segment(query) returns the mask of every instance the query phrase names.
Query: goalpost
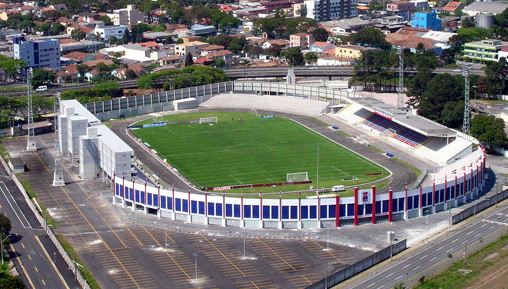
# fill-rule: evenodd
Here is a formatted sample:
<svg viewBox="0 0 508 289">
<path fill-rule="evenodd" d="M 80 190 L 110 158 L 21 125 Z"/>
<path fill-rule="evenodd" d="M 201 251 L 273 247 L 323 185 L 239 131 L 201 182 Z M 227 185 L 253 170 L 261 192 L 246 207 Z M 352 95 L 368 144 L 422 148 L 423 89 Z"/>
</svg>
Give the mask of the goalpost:
<svg viewBox="0 0 508 289">
<path fill-rule="evenodd" d="M 200 118 L 199 120 L 199 124 L 213 123 L 217 123 L 218 121 L 218 117 L 203 117 L 205 118 Z"/>
<path fill-rule="evenodd" d="M 308 174 L 308 172 L 299 172 L 295 173 L 287 173 L 287 181 L 288 183 L 297 182 L 309 181 Z"/>
</svg>

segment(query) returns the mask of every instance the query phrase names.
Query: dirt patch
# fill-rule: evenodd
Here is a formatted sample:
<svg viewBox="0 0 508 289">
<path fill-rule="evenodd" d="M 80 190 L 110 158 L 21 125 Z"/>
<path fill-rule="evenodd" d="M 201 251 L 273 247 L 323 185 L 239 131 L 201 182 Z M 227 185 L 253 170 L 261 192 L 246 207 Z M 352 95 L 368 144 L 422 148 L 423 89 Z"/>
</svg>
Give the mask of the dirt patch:
<svg viewBox="0 0 508 289">
<path fill-rule="evenodd" d="M 490 289 L 494 288 L 499 289 L 508 289 L 508 256 L 504 256 L 498 259 L 493 266 L 492 266 L 487 270 L 481 273 L 476 280 L 467 287 L 469 289 Z"/>
</svg>

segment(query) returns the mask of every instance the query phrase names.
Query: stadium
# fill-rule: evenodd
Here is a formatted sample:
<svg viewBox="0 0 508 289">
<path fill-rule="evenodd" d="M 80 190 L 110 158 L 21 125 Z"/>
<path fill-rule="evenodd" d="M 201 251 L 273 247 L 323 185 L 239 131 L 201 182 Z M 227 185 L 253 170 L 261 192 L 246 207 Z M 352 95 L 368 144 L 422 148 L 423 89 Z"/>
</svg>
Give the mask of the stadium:
<svg viewBox="0 0 508 289">
<path fill-rule="evenodd" d="M 81 179 L 108 177 L 112 184 L 112 202 L 119 206 L 181 221 L 209 225 L 263 228 L 296 229 L 346 226 L 414 218 L 460 206 L 483 195 L 486 156 L 484 150 L 474 138 L 426 119 L 409 110 L 400 110 L 389 100 L 350 91 L 281 83 L 234 81 L 99 102 L 83 105 L 76 101 L 61 101 L 59 118 L 59 137 L 61 154 L 78 161 Z M 330 189 L 340 185 L 339 193 Z M 113 119 L 107 126 L 101 122 Z"/>
</svg>

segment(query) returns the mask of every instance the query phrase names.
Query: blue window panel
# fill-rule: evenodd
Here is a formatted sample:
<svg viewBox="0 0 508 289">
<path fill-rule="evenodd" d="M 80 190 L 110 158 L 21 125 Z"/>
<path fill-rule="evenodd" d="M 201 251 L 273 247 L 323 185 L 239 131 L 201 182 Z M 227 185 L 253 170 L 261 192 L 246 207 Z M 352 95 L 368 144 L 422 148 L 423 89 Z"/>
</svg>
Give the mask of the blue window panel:
<svg viewBox="0 0 508 289">
<path fill-rule="evenodd" d="M 389 211 L 389 200 L 384 200 L 383 203 L 383 213 L 385 213 Z"/>
<path fill-rule="evenodd" d="M 263 219 L 270 219 L 270 206 L 263 206 Z"/>
<path fill-rule="evenodd" d="M 328 208 L 328 218 L 335 218 L 336 216 L 336 205 L 329 205 Z"/>
<path fill-rule="evenodd" d="M 175 207 L 176 211 L 182 211 L 181 204 L 181 199 L 177 198 L 175 198 Z"/>
<path fill-rule="evenodd" d="M 253 205 L 252 208 L 253 213 L 252 216 L 253 218 L 258 219 L 260 218 L 259 205 Z"/>
<path fill-rule="evenodd" d="M 425 195 L 422 199 L 422 207 L 426 207 L 427 205 L 427 198 Z"/>
<path fill-rule="evenodd" d="M 444 199 L 450 200 L 451 198 L 451 189 L 449 186 L 446 190 L 446 198 Z"/>
<path fill-rule="evenodd" d="M 399 198 L 398 201 L 398 211 L 404 211 L 404 198 Z"/>
<path fill-rule="evenodd" d="M 226 217 L 232 217 L 233 215 L 233 211 L 232 213 L 233 208 L 232 204 L 226 204 Z"/>
<path fill-rule="evenodd" d="M 148 205 L 152 205 L 152 197 L 153 199 L 152 195 L 153 194 L 148 193 Z M 143 198 L 143 192 L 141 193 L 142 195 L 142 200 Z M 143 203 L 143 200 L 142 201 Z"/>
<path fill-rule="evenodd" d="M 301 209 L 301 219 L 308 219 L 309 217 L 309 207 L 307 206 L 302 206 Z"/>
<path fill-rule="evenodd" d="M 359 216 L 364 215 L 364 205 L 360 205 L 359 203 L 358 208 L 358 214 Z"/>
<path fill-rule="evenodd" d="M 140 193 L 139 190 L 136 190 L 135 193 L 135 202 L 138 202 L 140 198 L 139 193 Z"/>
<path fill-rule="evenodd" d="M 433 197 L 432 192 L 431 192 L 427 194 L 427 204 L 430 205 L 428 206 L 433 205 Z"/>
<path fill-rule="evenodd" d="M 411 210 L 413 207 L 413 196 L 408 196 L 408 210 Z"/>
<path fill-rule="evenodd" d="M 198 203 L 199 207 L 198 205 L 199 210 L 199 214 L 200 214 L 204 215 L 205 213 L 205 203 L 201 201 Z"/>
<path fill-rule="evenodd" d="M 320 205 L 320 218 L 327 218 L 327 206 L 325 205 Z"/>
<path fill-rule="evenodd" d="M 366 216 L 367 214 L 371 214 L 372 212 L 372 204 L 365 204 L 365 212 Z"/>
<path fill-rule="evenodd" d="M 191 212 L 194 214 L 198 213 L 197 212 L 197 201 L 193 200 L 191 202 Z"/>
<path fill-rule="evenodd" d="M 182 199 L 182 208 L 183 210 L 181 211 L 185 212 L 189 212 L 189 207 L 188 200 L 186 199 Z"/>
<path fill-rule="evenodd" d="M 317 217 L 317 206 L 310 206 L 310 219 L 316 219 Z"/>
<path fill-rule="evenodd" d="M 142 191 L 140 193 L 141 200 L 140 201 L 141 203 L 145 203 L 145 195 L 146 193 Z"/>
<path fill-rule="evenodd" d="M 413 199 L 413 208 L 419 208 L 419 196 L 414 196 Z"/>
<path fill-rule="evenodd" d="M 173 209 L 172 198 L 173 197 L 167 197 L 167 209 Z"/>
<path fill-rule="evenodd" d="M 289 206 L 282 206 L 282 219 L 289 219 Z"/>
<path fill-rule="evenodd" d="M 161 196 L 161 207 L 162 209 L 166 209 L 166 198 L 165 196 Z"/>
<path fill-rule="evenodd" d="M 115 195 L 119 195 L 119 184 L 115 183 Z"/>
<path fill-rule="evenodd" d="M 130 200 L 132 200 L 132 197 L 130 193 L 130 189 L 129 188 L 125 188 L 125 195 L 126 193 L 125 197 Z"/>
<path fill-rule="evenodd" d="M 445 202 L 444 201 L 444 189 L 443 189 L 439 191 L 439 203 Z"/>
<path fill-rule="evenodd" d="M 158 206 L 158 195 L 155 195 L 154 193 L 153 198 L 153 206 Z"/>
<path fill-rule="evenodd" d="M 249 205 L 244 205 L 244 218 L 250 218 L 252 217 L 251 210 L 251 206 Z"/>
<path fill-rule="evenodd" d="M 382 213 L 381 208 L 381 206 L 382 202 L 380 201 L 376 201 L 376 212 L 377 214 Z"/>
<path fill-rule="evenodd" d="M 451 196 L 450 194 L 451 197 L 450 198 L 454 197 L 455 193 L 455 186 L 453 186 L 450 188 Z"/>
<path fill-rule="evenodd" d="M 354 216 L 354 204 L 347 204 L 347 216 Z"/>
<path fill-rule="evenodd" d="M 215 214 L 215 204 L 213 203 L 208 203 L 208 215 L 214 216 Z"/>
<path fill-rule="evenodd" d="M 223 205 L 220 203 L 216 203 L 215 212 L 215 216 L 221 216 L 222 218 L 223 214 Z"/>
<path fill-rule="evenodd" d="M 340 217 L 346 216 L 346 206 L 345 204 L 341 204 L 340 207 Z"/>
<path fill-rule="evenodd" d="M 392 199 L 392 212 L 396 212 L 397 210 L 397 199 Z"/>
<path fill-rule="evenodd" d="M 274 219 L 278 219 L 279 213 L 279 207 L 277 206 L 271 206 L 271 218 Z"/>
<path fill-rule="evenodd" d="M 234 207 L 234 217 L 240 218 L 241 214 L 240 208 L 241 209 L 239 204 L 235 204 Z"/>
<path fill-rule="evenodd" d="M 290 218 L 293 219 L 298 219 L 298 206 L 291 206 L 290 209 Z"/>
</svg>

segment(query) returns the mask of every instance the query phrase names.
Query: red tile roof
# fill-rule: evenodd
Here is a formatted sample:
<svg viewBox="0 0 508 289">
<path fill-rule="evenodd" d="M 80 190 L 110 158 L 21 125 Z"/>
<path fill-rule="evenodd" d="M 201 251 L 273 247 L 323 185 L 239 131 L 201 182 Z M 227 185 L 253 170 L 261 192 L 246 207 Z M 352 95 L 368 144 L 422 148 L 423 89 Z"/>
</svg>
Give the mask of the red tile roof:
<svg viewBox="0 0 508 289">
<path fill-rule="evenodd" d="M 450 1 L 443 7 L 443 11 L 450 12 L 454 12 L 458 9 L 462 7 L 462 3 L 458 1 Z"/>
</svg>

